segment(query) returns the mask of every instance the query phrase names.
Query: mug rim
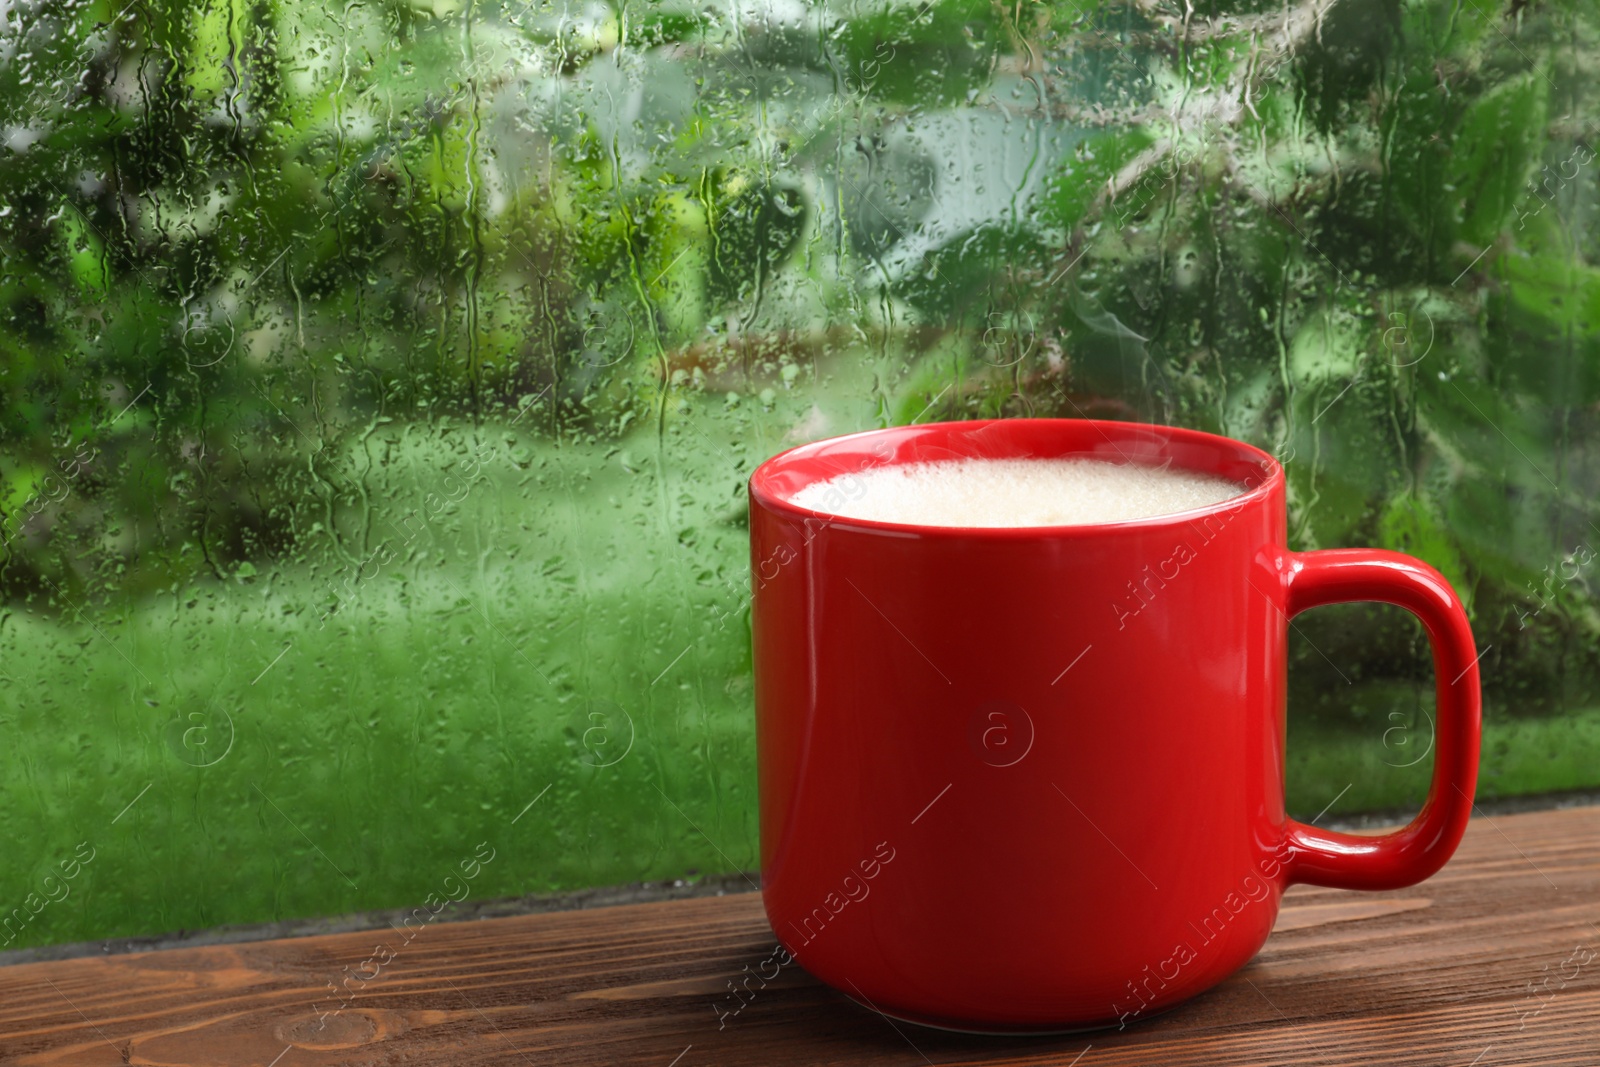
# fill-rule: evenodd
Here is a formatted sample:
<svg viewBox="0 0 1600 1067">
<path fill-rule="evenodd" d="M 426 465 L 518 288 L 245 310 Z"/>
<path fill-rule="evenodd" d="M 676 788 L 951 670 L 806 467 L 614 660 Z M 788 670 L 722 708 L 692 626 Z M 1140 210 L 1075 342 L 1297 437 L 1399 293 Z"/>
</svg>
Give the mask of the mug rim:
<svg viewBox="0 0 1600 1067">
<path fill-rule="evenodd" d="M 1055 538 L 1089 537 L 1110 533 L 1131 532 L 1180 525 L 1223 512 L 1234 512 L 1271 496 L 1286 480 L 1281 463 L 1271 454 L 1244 441 L 1204 431 L 1167 425 L 1114 420 L 1074 418 L 1025 417 L 917 423 L 861 431 L 819 439 L 791 447 L 764 460 L 748 478 L 747 489 L 753 502 L 792 521 L 817 520 L 826 525 L 903 536 L 1006 540 L 1046 537 Z M 917 436 L 919 431 L 951 432 L 958 429 L 977 431 L 996 424 L 1048 427 L 1072 425 L 1091 427 L 1115 447 L 1113 436 L 1161 435 L 1164 445 L 1179 441 L 1232 451 L 1239 460 L 1254 461 L 1268 472 L 1261 483 L 1212 504 L 1152 516 L 1107 522 L 1027 526 L 954 526 L 855 518 L 796 505 L 770 483 L 785 467 L 828 446 L 880 438 L 904 438 Z M 1184 467 L 1199 473 L 1217 475 L 1213 472 Z"/>
</svg>

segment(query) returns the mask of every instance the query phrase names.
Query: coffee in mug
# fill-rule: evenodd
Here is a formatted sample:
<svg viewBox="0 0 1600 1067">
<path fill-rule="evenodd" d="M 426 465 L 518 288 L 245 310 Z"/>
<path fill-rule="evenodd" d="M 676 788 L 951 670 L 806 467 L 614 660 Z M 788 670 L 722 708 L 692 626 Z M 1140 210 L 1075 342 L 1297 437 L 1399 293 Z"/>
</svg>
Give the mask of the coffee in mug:
<svg viewBox="0 0 1600 1067">
<path fill-rule="evenodd" d="M 1214 504 L 1239 494 L 1244 488 L 1234 481 L 1180 468 L 1083 458 L 973 459 L 882 466 L 804 486 L 791 500 L 797 505 L 850 518 L 920 525 L 958 527 L 1031 527 L 1118 522 L 1176 513 Z"/>
</svg>

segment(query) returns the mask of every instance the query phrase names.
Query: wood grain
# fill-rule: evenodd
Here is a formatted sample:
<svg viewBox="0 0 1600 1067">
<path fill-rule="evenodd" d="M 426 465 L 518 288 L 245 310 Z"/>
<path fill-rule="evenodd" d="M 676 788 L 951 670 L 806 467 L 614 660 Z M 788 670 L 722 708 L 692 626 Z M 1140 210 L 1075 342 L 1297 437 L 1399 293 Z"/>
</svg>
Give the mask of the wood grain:
<svg viewBox="0 0 1600 1067">
<path fill-rule="evenodd" d="M 0 969 L 0 1061 L 7 1065 L 126 1064 L 285 1067 L 317 1065 L 648 1065 L 652 1067 L 970 1064 L 1136 1065 L 1390 1064 L 1491 1067 L 1508 1064 L 1600 1065 L 1600 807 L 1476 819 L 1459 853 L 1440 875 L 1413 889 L 1375 895 L 1299 887 L 1290 892 L 1271 941 L 1249 966 L 1213 991 L 1158 1018 L 1118 1031 L 1023 1041 L 967 1037 L 891 1023 L 789 967 L 735 1015 L 718 1018 L 731 979 L 768 957 L 774 943 L 755 894 L 426 926 L 375 971 L 343 1009 L 329 988 L 373 958 L 377 943 L 402 944 L 397 934 L 367 932 L 22 965 Z"/>
</svg>

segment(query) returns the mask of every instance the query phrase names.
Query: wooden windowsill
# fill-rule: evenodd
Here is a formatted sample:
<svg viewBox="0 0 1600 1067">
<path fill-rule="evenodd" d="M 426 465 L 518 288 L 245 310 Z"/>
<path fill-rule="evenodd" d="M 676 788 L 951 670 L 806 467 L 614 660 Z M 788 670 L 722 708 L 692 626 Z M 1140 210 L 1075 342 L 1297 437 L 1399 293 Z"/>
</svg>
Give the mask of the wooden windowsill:
<svg viewBox="0 0 1600 1067">
<path fill-rule="evenodd" d="M 125 1064 L 292 1067 L 316 1064 L 509 1065 L 637 1064 L 652 1067 L 851 1064 L 1163 1065 L 1388 1064 L 1494 1067 L 1505 1064 L 1600 1061 L 1600 807 L 1475 819 L 1458 854 L 1438 876 L 1414 888 L 1377 895 L 1299 887 L 1288 892 L 1274 935 L 1251 965 L 1204 996 L 1129 1029 L 1047 1039 L 976 1039 L 890 1023 L 790 967 L 730 1017 L 728 982 L 770 955 L 774 942 L 755 894 L 433 925 L 395 954 L 342 1009 L 330 986 L 371 961 L 384 933 L 372 931 L 0 967 L 0 1064 L 85 1066 Z"/>
</svg>

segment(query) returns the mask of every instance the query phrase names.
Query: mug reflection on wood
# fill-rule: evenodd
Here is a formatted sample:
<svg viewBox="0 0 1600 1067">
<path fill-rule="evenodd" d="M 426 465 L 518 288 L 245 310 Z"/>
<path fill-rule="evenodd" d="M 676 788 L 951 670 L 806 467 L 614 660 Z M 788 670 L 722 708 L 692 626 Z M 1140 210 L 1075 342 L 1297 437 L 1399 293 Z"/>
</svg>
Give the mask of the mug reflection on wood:
<svg viewBox="0 0 1600 1067">
<path fill-rule="evenodd" d="M 1205 990 L 1246 964 L 1269 936 L 1283 891 L 1294 882 L 1362 889 L 1400 888 L 1432 875 L 1455 850 L 1470 812 L 1477 772 L 1480 708 L 1475 645 L 1462 607 L 1446 580 L 1423 562 L 1389 551 L 1353 549 L 1295 553 L 1287 548 L 1283 469 L 1270 455 L 1243 443 L 1197 431 L 1093 420 L 1017 419 L 900 427 L 807 444 L 766 461 L 750 479 L 754 657 L 763 900 L 777 938 L 808 972 L 875 1010 L 910 1021 L 963 1030 L 1037 1032 L 1130 1024 Z M 1379 838 L 1324 831 L 1288 818 L 1284 806 L 1286 631 L 1290 617 L 1315 605 L 1360 600 L 1394 603 L 1417 614 L 1432 640 L 1439 734 L 1428 801 L 1411 825 Z M 790 502 L 804 486 L 888 465 L 959 459 L 1067 457 L 1180 468 L 1234 480 L 1241 493 L 1212 506 L 1150 518 L 1075 527 L 945 527 L 845 518 Z"/>
</svg>

